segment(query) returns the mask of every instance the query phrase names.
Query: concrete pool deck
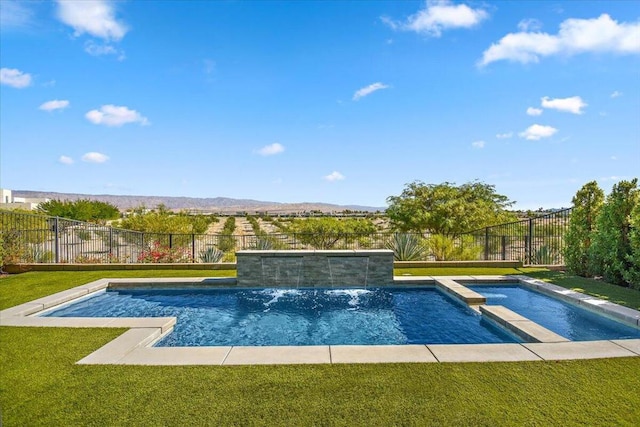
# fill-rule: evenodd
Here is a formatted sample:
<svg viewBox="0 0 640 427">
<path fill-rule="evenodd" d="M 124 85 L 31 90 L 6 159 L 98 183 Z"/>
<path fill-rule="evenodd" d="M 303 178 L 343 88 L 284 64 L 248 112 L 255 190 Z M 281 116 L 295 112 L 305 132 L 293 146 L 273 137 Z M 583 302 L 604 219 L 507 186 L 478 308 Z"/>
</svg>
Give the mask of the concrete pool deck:
<svg viewBox="0 0 640 427">
<path fill-rule="evenodd" d="M 503 307 L 484 305 L 483 297 L 465 287 L 467 283 L 477 285 L 500 282 L 517 283 L 584 307 L 631 326 L 640 327 L 640 312 L 564 288 L 524 276 L 451 276 L 441 277 L 419 276 L 396 276 L 392 286 L 425 285 L 434 286 L 522 337 L 527 342 L 510 344 L 443 344 L 411 345 L 344 345 L 251 347 L 241 346 L 197 347 L 153 347 L 154 342 L 172 331 L 176 317 L 138 318 L 106 318 L 38 317 L 44 310 L 82 298 L 110 287 L 140 286 L 145 284 L 195 286 L 235 286 L 235 279 L 223 278 L 102 279 L 4 310 L 0 311 L 0 326 L 97 328 L 102 327 L 131 328 L 118 337 L 79 361 L 78 364 L 165 365 L 225 365 L 278 364 L 388 363 L 488 362 L 531 361 L 628 357 L 640 357 L 640 339 L 588 341 L 570 341 Z"/>
</svg>

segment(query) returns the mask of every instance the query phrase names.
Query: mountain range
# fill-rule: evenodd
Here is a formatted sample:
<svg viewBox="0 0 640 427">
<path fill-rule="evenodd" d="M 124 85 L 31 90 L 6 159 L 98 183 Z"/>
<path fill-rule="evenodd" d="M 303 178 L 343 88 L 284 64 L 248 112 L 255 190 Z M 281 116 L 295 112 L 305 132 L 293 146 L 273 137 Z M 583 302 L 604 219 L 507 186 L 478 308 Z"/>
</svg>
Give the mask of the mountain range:
<svg viewBox="0 0 640 427">
<path fill-rule="evenodd" d="M 149 208 L 154 208 L 160 204 L 164 204 L 168 209 L 175 210 L 184 210 L 182 209 L 201 211 L 207 213 L 263 212 L 278 213 L 296 213 L 313 211 L 332 212 L 340 212 L 345 210 L 373 212 L 384 211 L 386 207 L 377 207 L 354 205 L 343 205 L 315 202 L 287 203 L 254 200 L 250 199 L 238 199 L 223 197 L 206 198 L 184 197 L 155 196 L 117 195 L 102 194 L 98 195 L 20 190 L 12 190 L 13 197 L 36 198 L 44 198 L 62 200 L 70 200 L 87 199 L 105 202 L 115 205 L 121 210 L 125 210 L 142 206 Z"/>
</svg>

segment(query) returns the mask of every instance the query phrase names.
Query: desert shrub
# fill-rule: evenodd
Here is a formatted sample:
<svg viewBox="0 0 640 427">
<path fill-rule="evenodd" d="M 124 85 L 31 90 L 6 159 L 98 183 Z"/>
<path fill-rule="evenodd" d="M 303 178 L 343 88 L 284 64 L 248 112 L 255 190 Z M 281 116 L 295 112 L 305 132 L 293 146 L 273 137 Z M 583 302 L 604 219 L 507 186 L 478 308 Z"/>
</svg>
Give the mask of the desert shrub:
<svg viewBox="0 0 640 427">
<path fill-rule="evenodd" d="M 90 231 L 82 229 L 75 229 L 75 233 L 78 238 L 83 241 L 90 240 L 92 236 L 92 234 Z"/>
<path fill-rule="evenodd" d="M 280 224 L 281 230 L 288 234 L 293 234 L 295 238 L 304 244 L 309 245 L 316 249 L 332 249 L 339 246 L 347 246 L 362 237 L 366 237 L 376 232 L 376 228 L 372 221 L 364 219 L 341 219 L 329 217 L 321 218 L 293 219 L 288 225 Z"/>
<path fill-rule="evenodd" d="M 54 261 L 54 255 L 52 251 L 44 249 L 40 246 L 36 245 L 29 245 L 25 250 L 24 258 L 26 262 L 39 263 L 50 263 Z"/>
<path fill-rule="evenodd" d="M 184 235 L 197 234 L 202 234 L 206 232 L 210 224 L 218 221 L 217 217 L 210 215 L 191 215 L 186 212 L 175 213 L 170 211 L 163 205 L 158 205 L 156 209 L 148 211 L 143 207 L 139 207 L 130 212 L 128 216 L 119 221 L 118 226 L 125 229 L 151 233 L 180 234 Z"/>
<path fill-rule="evenodd" d="M 388 249 L 393 250 L 394 254 L 394 259 L 398 261 L 406 261 L 423 260 L 425 257 L 426 249 L 424 239 L 419 234 L 399 233 L 394 233 L 389 241 L 384 245 Z"/>
<path fill-rule="evenodd" d="M 224 254 L 224 252 L 214 247 L 209 247 L 199 253 L 199 257 L 201 262 L 206 263 L 215 263 L 220 262 Z"/>
<path fill-rule="evenodd" d="M 103 261 L 102 257 L 98 256 L 92 256 L 84 254 L 83 255 L 79 255 L 74 258 L 74 263 L 81 264 L 101 264 Z"/>
<path fill-rule="evenodd" d="M 147 263 L 182 263 L 191 262 L 191 256 L 182 248 L 171 248 L 157 241 L 152 244 L 150 248 L 140 253 L 138 257 L 138 262 Z"/>
<path fill-rule="evenodd" d="M 48 215 L 53 216 L 81 221 L 99 222 L 103 222 L 107 220 L 119 218 L 120 214 L 118 207 L 109 203 L 93 200 L 83 199 L 73 201 L 67 200 L 52 200 L 39 204 L 37 210 Z"/>
<path fill-rule="evenodd" d="M 454 238 L 449 237 L 442 235 L 436 234 L 430 236 L 427 240 L 427 248 L 437 261 L 464 260 L 477 260 L 482 252 L 482 247 L 476 245 L 472 236 L 460 236 L 458 245 Z"/>
<path fill-rule="evenodd" d="M 26 249 L 23 243 L 19 231 L 0 231 L 0 269 L 6 265 L 17 264 L 23 261 L 26 251 Z"/>
<path fill-rule="evenodd" d="M 553 243 L 549 243 L 551 244 L 544 245 L 538 248 L 535 252 L 532 257 L 531 264 L 538 265 L 555 265 L 560 264 L 561 260 L 561 254 L 557 244 Z"/>
</svg>

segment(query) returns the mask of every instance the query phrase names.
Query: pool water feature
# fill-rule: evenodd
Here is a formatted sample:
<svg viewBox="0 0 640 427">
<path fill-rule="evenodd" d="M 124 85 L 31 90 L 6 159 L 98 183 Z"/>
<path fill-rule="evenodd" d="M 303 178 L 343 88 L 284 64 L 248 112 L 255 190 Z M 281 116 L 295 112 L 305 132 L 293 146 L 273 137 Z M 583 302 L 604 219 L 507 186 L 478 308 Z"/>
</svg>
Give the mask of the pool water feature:
<svg viewBox="0 0 640 427">
<path fill-rule="evenodd" d="M 590 311 L 586 309 L 546 295 L 531 289 L 518 285 L 484 285 L 467 285 L 466 287 L 486 297 L 488 305 L 501 305 L 572 341 L 580 341 L 640 338 L 640 328 L 632 327 Z"/>
<path fill-rule="evenodd" d="M 265 289 L 191 288 L 143 288 L 109 289 L 94 296 L 48 313 L 48 317 L 153 317 L 176 316 L 177 322 L 173 331 L 155 345 L 165 347 L 198 346 L 367 345 L 504 343 L 520 342 L 518 338 L 489 321 L 468 307 L 456 302 L 433 287 L 397 287 L 354 288 L 269 288 Z"/>
</svg>

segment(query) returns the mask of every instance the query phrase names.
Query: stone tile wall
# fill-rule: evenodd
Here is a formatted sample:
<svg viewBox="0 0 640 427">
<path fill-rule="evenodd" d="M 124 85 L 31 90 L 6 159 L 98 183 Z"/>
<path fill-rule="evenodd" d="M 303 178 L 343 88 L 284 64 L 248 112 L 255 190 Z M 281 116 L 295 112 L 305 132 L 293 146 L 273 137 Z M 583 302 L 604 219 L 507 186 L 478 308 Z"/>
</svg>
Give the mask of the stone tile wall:
<svg viewBox="0 0 640 427">
<path fill-rule="evenodd" d="M 306 251 L 302 250 L 292 251 L 264 251 L 248 250 L 237 252 L 237 278 L 239 286 L 272 287 L 297 287 L 376 286 L 387 285 L 393 283 L 393 252 L 389 250 L 363 250 L 359 251 L 347 250 Z"/>
</svg>

